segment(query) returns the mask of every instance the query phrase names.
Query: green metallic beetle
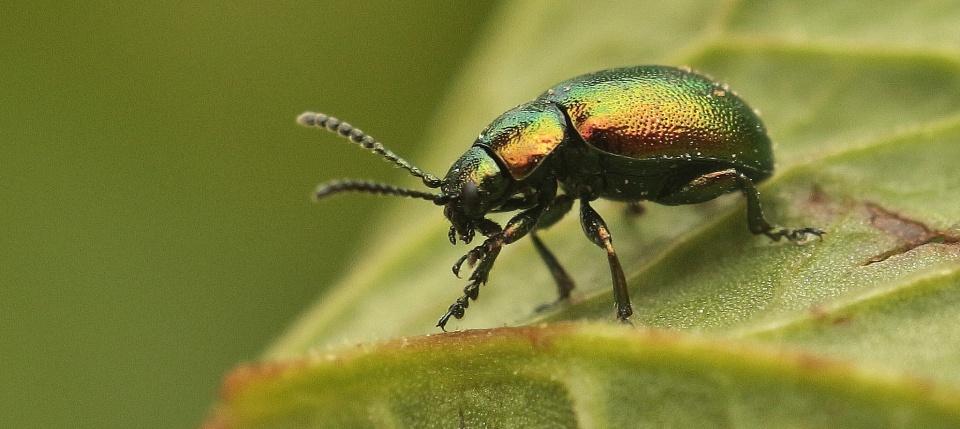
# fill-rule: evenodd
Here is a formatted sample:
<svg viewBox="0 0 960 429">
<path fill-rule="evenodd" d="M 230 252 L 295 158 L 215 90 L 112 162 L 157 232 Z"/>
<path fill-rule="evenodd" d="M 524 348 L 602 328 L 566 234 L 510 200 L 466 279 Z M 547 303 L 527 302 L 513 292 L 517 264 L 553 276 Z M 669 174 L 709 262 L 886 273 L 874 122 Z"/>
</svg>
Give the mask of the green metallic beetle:
<svg viewBox="0 0 960 429">
<path fill-rule="evenodd" d="M 646 200 L 665 205 L 680 205 L 704 202 L 733 191 L 740 191 L 747 197 L 747 221 L 751 233 L 799 241 L 810 235 L 821 236 L 824 232 L 815 228 L 787 229 L 771 225 L 763 216 L 756 184 L 771 176 L 774 164 L 770 140 L 757 114 L 725 86 L 690 70 L 663 66 L 641 66 L 606 70 L 579 76 L 558 84 L 532 101 L 505 112 L 486 128 L 442 180 L 415 167 L 357 129 L 328 115 L 306 112 L 297 119 L 301 125 L 327 128 L 381 155 L 418 177 L 428 188 L 441 188 L 436 194 L 365 181 L 336 181 L 319 186 L 316 198 L 349 191 L 422 198 L 444 206 L 444 214 L 450 222 L 449 241 L 470 243 L 477 231 L 487 239 L 459 259 L 452 268 L 457 276 L 464 261 L 475 267 L 462 296 L 454 302 L 436 324 L 443 330 L 451 316 L 459 319 L 478 294 L 503 246 L 529 235 L 558 285 L 560 300 L 568 298 L 575 283 L 535 233 L 550 226 L 570 210 L 575 199 L 580 201 L 580 219 L 585 235 L 607 253 L 612 278 L 616 317 L 625 322 L 632 313 L 627 283 L 606 224 L 589 203 L 599 198 L 632 203 Z M 520 211 L 503 227 L 486 218 L 487 213 Z"/>
</svg>

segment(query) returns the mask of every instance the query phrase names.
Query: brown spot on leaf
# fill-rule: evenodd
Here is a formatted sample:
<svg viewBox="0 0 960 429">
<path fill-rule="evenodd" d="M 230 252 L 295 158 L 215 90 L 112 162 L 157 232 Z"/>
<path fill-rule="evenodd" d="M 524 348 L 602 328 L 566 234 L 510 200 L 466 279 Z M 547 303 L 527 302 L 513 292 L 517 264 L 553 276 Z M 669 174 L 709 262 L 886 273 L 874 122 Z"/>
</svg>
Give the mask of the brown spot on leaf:
<svg viewBox="0 0 960 429">
<path fill-rule="evenodd" d="M 823 226 L 841 216 L 851 209 L 851 205 L 847 203 L 833 199 L 823 187 L 815 183 L 811 188 L 805 199 L 799 201 L 803 205 L 798 205 L 795 210 L 804 212 L 810 215 L 819 222 L 819 226 Z"/>
<path fill-rule="evenodd" d="M 810 205 L 819 206 L 826 205 L 829 201 L 829 197 L 824 189 L 819 185 L 814 185 L 808 199 Z"/>
<path fill-rule="evenodd" d="M 931 243 L 942 243 L 953 244 L 960 243 L 960 234 L 934 229 L 919 221 L 911 219 L 886 209 L 876 204 L 866 204 L 866 208 L 870 216 L 870 223 L 876 228 L 897 238 L 899 245 L 892 249 L 872 257 L 865 261 L 862 265 L 868 265 L 883 261 L 893 256 L 905 253 L 918 247 Z"/>
<path fill-rule="evenodd" d="M 237 367 L 227 374 L 223 382 L 220 393 L 222 398 L 229 398 L 236 393 L 245 389 L 248 385 L 266 380 L 275 379 L 287 372 L 306 367 L 309 361 L 305 359 L 278 362 L 264 362 L 245 364 Z"/>
<path fill-rule="evenodd" d="M 799 353 L 793 356 L 793 360 L 798 367 L 813 373 L 818 373 L 827 370 L 835 369 L 839 366 L 842 366 L 838 362 L 824 358 L 808 353 Z"/>
<path fill-rule="evenodd" d="M 824 308 L 819 306 L 815 306 L 810 309 L 810 312 L 814 319 L 818 322 L 834 325 L 836 326 L 849 324 L 852 320 L 852 317 L 848 315 L 843 315 L 833 314 Z"/>
</svg>

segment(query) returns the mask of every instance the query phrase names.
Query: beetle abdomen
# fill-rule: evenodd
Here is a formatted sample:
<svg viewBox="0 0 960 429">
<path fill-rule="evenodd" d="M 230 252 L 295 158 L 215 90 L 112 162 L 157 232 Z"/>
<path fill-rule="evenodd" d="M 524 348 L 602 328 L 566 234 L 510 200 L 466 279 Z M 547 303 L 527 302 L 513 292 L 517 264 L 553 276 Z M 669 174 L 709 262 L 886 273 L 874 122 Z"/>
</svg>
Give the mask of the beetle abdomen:
<svg viewBox="0 0 960 429">
<path fill-rule="evenodd" d="M 602 71 L 577 77 L 557 85 L 539 97 L 558 104 L 569 117 L 573 127 L 588 145 L 609 154 L 637 159 L 663 159 L 717 161 L 745 167 L 758 176 L 766 177 L 773 169 L 772 150 L 764 126 L 753 110 L 727 88 L 706 77 L 687 70 L 662 66 L 640 66 Z"/>
</svg>

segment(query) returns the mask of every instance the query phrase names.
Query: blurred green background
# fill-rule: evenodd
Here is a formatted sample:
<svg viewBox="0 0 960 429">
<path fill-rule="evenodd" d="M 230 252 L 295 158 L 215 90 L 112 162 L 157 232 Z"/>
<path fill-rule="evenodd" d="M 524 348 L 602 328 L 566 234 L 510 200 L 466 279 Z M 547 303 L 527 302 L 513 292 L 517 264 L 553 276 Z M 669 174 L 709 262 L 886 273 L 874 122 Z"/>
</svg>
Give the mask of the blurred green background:
<svg viewBox="0 0 960 429">
<path fill-rule="evenodd" d="M 415 162 L 419 156 L 417 143 L 495 5 L 490 2 L 433 2 L 275 2 L 240 5 L 180 2 L 79 2 L 57 5 L 33 2 L 6 4 L 0 19 L 0 188 L 4 206 L 0 212 L 0 369 L 0 425 L 7 427 L 192 427 L 199 423 L 215 396 L 222 374 L 238 362 L 253 359 L 357 259 L 366 223 L 375 219 L 378 199 L 345 197 L 314 206 L 308 196 L 318 182 L 336 177 L 369 177 L 407 185 L 412 181 L 380 160 L 346 143 L 297 126 L 293 120 L 303 110 L 322 110 L 348 120 Z"/>
</svg>

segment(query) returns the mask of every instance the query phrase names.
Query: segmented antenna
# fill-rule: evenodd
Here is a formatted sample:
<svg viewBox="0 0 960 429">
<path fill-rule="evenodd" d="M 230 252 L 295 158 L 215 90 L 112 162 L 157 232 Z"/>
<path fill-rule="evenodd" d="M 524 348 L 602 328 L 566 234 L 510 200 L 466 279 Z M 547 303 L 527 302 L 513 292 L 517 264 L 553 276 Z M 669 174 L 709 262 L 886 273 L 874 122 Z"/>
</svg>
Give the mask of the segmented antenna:
<svg viewBox="0 0 960 429">
<path fill-rule="evenodd" d="M 319 185 L 314 194 L 314 198 L 318 200 L 333 195 L 345 192 L 357 192 L 399 196 L 403 197 L 418 198 L 434 202 L 439 205 L 445 204 L 448 199 L 441 194 L 435 194 L 427 192 L 403 188 L 376 182 L 357 180 L 345 180 L 330 182 Z"/>
<path fill-rule="evenodd" d="M 396 165 L 408 171 L 414 176 L 422 179 L 423 183 L 430 188 L 437 188 L 441 186 L 442 181 L 430 173 L 425 173 L 402 158 L 362 131 L 345 122 L 322 113 L 310 112 L 305 112 L 296 119 L 301 126 L 322 128 L 346 138 L 357 144 L 382 156 Z"/>
</svg>

